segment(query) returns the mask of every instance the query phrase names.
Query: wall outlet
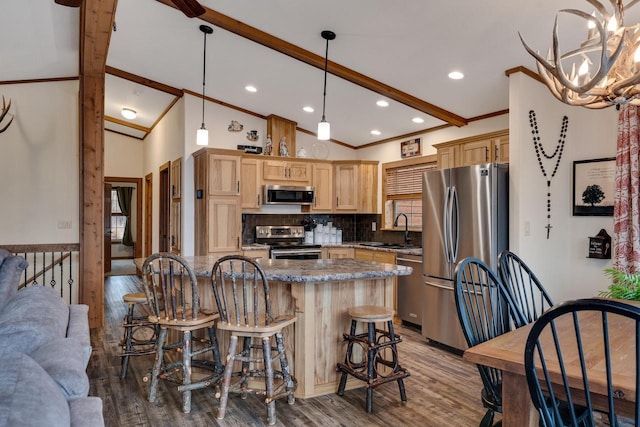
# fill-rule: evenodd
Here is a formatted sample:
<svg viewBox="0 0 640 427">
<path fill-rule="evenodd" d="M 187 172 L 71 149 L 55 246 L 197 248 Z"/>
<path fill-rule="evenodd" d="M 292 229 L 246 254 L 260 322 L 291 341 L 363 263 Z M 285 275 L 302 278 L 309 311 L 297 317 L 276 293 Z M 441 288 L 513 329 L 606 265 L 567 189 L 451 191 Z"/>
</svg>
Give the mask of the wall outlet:
<svg viewBox="0 0 640 427">
<path fill-rule="evenodd" d="M 377 229 L 377 224 L 375 221 L 371 223 L 371 230 L 375 232 Z"/>
<path fill-rule="evenodd" d="M 58 223 L 57 228 L 60 229 L 71 229 L 72 227 L 72 221 L 70 220 L 59 220 Z"/>
</svg>

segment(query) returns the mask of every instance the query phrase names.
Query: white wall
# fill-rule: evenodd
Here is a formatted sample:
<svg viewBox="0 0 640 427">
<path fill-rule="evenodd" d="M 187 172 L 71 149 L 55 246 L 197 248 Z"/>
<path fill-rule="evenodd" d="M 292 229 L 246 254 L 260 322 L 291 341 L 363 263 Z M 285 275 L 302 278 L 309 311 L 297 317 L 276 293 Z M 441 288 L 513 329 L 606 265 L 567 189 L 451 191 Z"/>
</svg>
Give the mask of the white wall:
<svg viewBox="0 0 640 427">
<path fill-rule="evenodd" d="M 143 141 L 113 132 L 105 131 L 104 169 L 105 169 L 104 175 L 110 177 L 116 177 L 139 178 L 143 176 Z"/>
<path fill-rule="evenodd" d="M 554 98 L 545 86 L 521 73 L 510 75 L 510 248 L 524 259 L 538 275 L 556 303 L 564 300 L 594 296 L 609 284 L 602 273 L 603 269 L 612 265 L 611 260 L 587 259 L 589 238 L 595 236 L 603 227 L 613 237 L 613 217 L 590 217 L 572 216 L 572 173 L 573 161 L 615 156 L 617 131 L 617 113 L 615 109 L 595 110 L 565 105 Z M 529 110 L 535 110 L 542 144 L 548 154 L 553 152 L 558 141 L 562 119 L 565 114 L 568 118 L 568 130 L 563 158 L 551 185 L 551 237 L 546 239 L 546 210 L 547 196 L 546 181 L 540 169 L 534 148 L 529 120 Z M 544 161 L 548 176 L 553 172 L 554 159 Z M 530 235 L 524 234 L 527 222 L 530 226 Z"/>
<path fill-rule="evenodd" d="M 167 162 L 171 162 L 183 156 L 184 114 L 184 102 L 181 98 L 162 119 L 145 139 L 143 143 L 143 177 L 150 173 L 152 174 L 153 182 L 152 198 L 153 202 L 152 213 L 153 226 L 151 231 L 152 235 L 152 249 L 149 253 L 158 251 L 159 247 L 159 241 L 158 237 L 159 229 L 159 167 Z"/>
<path fill-rule="evenodd" d="M 0 94 L 11 100 L 11 114 L 15 115 L 14 121 L 6 131 L 0 134 L 0 170 L 2 181 L 0 188 L 0 243 L 10 244 L 65 243 L 79 242 L 79 181 L 78 164 L 79 160 L 78 139 L 78 81 L 58 82 L 0 85 Z"/>
</svg>

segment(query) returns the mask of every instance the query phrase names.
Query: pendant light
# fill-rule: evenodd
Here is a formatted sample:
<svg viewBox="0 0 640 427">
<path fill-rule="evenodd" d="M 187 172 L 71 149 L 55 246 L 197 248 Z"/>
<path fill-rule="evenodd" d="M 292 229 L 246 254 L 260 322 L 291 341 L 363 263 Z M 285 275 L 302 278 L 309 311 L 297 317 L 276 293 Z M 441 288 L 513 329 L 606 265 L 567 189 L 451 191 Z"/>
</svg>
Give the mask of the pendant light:
<svg viewBox="0 0 640 427">
<path fill-rule="evenodd" d="M 327 77 L 328 53 L 328 49 L 329 41 L 336 39 L 336 34 L 331 31 L 325 30 L 321 32 L 322 39 L 323 37 L 326 41 L 325 63 L 324 70 L 324 80 L 323 103 L 322 118 L 318 125 L 317 136 L 318 140 L 330 140 L 330 123 L 326 121 L 325 116 L 326 93 Z"/>
<path fill-rule="evenodd" d="M 206 43 L 207 35 L 213 33 L 213 29 L 206 25 L 200 25 L 200 29 L 203 33 L 204 37 L 203 58 L 203 72 L 202 95 L 202 123 L 201 128 L 197 130 L 196 144 L 200 146 L 204 146 L 208 145 L 208 131 L 205 126 L 204 120 L 205 104 L 205 91 L 206 69 Z"/>
</svg>

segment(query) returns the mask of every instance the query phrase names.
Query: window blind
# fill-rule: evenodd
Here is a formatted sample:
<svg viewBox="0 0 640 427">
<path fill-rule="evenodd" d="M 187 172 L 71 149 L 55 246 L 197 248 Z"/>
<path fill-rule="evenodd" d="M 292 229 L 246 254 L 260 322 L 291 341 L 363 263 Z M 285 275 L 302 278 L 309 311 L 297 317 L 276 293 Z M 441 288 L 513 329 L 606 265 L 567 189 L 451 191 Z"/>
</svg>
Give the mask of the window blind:
<svg viewBox="0 0 640 427">
<path fill-rule="evenodd" d="M 421 165 L 387 170 L 387 174 L 385 186 L 387 197 L 413 195 L 422 193 L 422 175 L 425 171 L 436 169 L 437 165 Z"/>
</svg>

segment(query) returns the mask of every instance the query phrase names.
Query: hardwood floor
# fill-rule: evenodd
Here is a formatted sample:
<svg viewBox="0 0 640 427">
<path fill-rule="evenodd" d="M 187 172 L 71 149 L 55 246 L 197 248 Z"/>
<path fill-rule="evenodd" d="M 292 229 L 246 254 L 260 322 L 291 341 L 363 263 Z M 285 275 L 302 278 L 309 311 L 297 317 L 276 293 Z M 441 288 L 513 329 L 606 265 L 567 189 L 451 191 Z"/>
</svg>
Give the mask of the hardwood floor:
<svg viewBox="0 0 640 427">
<path fill-rule="evenodd" d="M 277 426 L 438 426 L 477 426 L 484 413 L 480 399 L 481 383 L 477 369 L 459 356 L 431 345 L 416 330 L 398 325 L 396 331 L 404 340 L 399 346 L 400 361 L 412 374 L 405 381 L 408 403 L 401 405 L 397 385 L 391 382 L 374 389 L 373 414 L 365 413 L 365 388 L 346 391 L 343 397 L 334 394 L 308 399 L 297 399 L 294 405 L 289 405 L 283 400 L 276 401 Z M 105 328 L 92 330 L 93 352 L 88 370 L 91 386 L 90 394 L 103 398 L 105 421 L 107 426 L 266 426 L 266 410 L 263 402 L 253 395 L 242 401 L 236 396 L 230 397 L 225 419 L 221 421 L 215 419 L 218 403 L 211 388 L 192 392 L 192 413 L 184 415 L 181 410 L 181 395 L 174 387 L 170 388 L 161 382 L 156 403 L 147 402 L 148 383 L 143 382 L 143 377 L 151 367 L 153 356 L 132 357 L 127 378 L 120 381 L 119 343 L 122 337 L 121 323 L 125 313 L 125 305 L 121 299 L 122 294 L 139 290 L 139 279 L 135 276 L 112 276 L 105 279 Z"/>
</svg>

